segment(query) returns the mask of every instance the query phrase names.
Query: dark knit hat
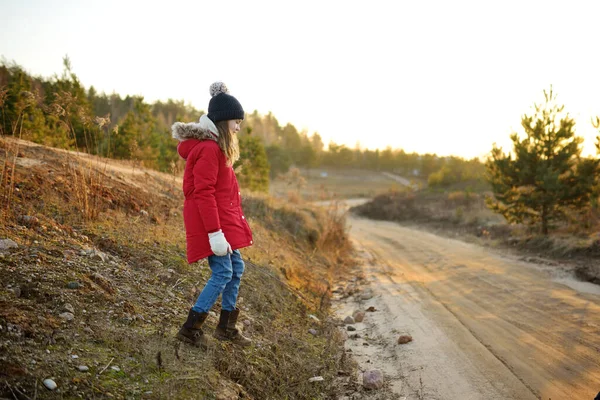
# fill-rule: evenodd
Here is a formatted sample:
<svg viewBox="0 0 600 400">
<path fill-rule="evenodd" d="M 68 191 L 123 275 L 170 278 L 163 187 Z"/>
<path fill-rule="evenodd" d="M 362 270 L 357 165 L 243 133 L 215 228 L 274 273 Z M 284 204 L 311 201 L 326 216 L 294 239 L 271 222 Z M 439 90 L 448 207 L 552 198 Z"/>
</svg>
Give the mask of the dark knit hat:
<svg viewBox="0 0 600 400">
<path fill-rule="evenodd" d="M 244 111 L 240 103 L 236 98 L 229 94 L 228 88 L 226 86 L 223 82 L 215 82 L 210 87 L 211 99 L 209 103 L 208 112 L 207 116 L 215 123 L 220 121 L 227 120 L 244 119 Z"/>
</svg>

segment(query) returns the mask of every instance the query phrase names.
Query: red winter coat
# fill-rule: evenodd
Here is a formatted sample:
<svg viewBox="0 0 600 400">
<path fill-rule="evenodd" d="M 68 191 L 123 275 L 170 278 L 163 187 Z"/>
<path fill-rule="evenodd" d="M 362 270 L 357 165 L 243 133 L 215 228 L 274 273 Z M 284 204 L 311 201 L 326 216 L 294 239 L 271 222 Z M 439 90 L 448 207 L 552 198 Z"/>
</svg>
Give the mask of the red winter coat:
<svg viewBox="0 0 600 400">
<path fill-rule="evenodd" d="M 178 153 L 186 162 L 183 183 L 183 190 L 185 197 L 183 214 L 186 232 L 187 252 L 187 260 L 189 264 L 214 254 L 210 247 L 208 234 L 221 229 L 233 250 L 249 246 L 253 243 L 251 230 L 246 220 L 241 207 L 241 197 L 237 180 L 233 168 L 226 165 L 226 158 L 216 141 L 207 138 L 207 133 L 199 129 L 197 124 L 176 124 L 173 129 L 173 136 L 182 141 L 178 144 Z"/>
</svg>

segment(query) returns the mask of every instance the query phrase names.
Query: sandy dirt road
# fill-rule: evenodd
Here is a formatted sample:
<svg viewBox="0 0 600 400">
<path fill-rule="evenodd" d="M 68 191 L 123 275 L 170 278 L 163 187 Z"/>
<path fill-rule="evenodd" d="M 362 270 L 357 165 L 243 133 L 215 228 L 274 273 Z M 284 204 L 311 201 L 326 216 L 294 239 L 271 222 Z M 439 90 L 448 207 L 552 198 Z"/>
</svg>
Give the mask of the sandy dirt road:
<svg viewBox="0 0 600 400">
<path fill-rule="evenodd" d="M 368 313 L 364 321 L 355 325 L 357 332 L 346 342 L 362 369 L 382 369 L 395 399 L 545 399 L 560 400 L 593 399 L 600 390 L 600 287 L 594 294 L 596 286 L 582 293 L 555 281 L 549 273 L 510 255 L 392 223 L 349 217 L 351 236 L 363 257 L 365 281 L 363 289 L 372 291 L 373 297 L 364 301 L 358 296 L 341 301 L 338 305 L 339 316 L 351 314 L 353 310 L 375 306 L 376 312 Z M 399 346 L 396 341 L 400 334 L 412 334 L 413 342 Z"/>
</svg>

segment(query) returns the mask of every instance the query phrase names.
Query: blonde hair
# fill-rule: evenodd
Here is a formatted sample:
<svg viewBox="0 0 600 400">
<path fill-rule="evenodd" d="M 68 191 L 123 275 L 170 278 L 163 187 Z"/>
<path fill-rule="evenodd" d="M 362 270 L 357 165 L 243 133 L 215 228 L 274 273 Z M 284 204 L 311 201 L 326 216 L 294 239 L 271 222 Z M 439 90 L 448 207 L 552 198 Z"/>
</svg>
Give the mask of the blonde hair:
<svg viewBox="0 0 600 400">
<path fill-rule="evenodd" d="M 220 121 L 215 124 L 219 132 L 219 136 L 217 142 L 219 146 L 225 155 L 226 156 L 227 164 L 231 167 L 238 160 L 240 156 L 239 149 L 239 144 L 237 135 L 229 130 L 228 121 L 224 120 L 225 121 Z"/>
</svg>

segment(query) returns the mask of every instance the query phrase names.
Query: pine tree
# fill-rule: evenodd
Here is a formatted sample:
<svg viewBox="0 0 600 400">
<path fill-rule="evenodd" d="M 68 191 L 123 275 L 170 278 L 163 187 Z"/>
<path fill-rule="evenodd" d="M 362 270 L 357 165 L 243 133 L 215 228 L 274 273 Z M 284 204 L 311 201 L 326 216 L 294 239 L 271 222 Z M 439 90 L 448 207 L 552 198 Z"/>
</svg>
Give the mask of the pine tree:
<svg viewBox="0 0 600 400">
<path fill-rule="evenodd" d="M 577 209 L 589 204 L 592 187 L 591 182 L 597 170 L 597 163 L 580 159 L 582 138 L 575 136 L 575 122 L 569 115 L 564 113 L 564 105 L 556 104 L 556 97 L 550 88 L 550 92 L 544 91 L 545 101 L 542 105 L 535 105 L 535 113 L 531 116 L 523 115 L 521 123 L 526 136 L 521 140 L 517 133 L 512 133 L 513 153 L 506 154 L 495 145 L 486 164 L 487 177 L 495 197 L 487 199 L 488 205 L 493 211 L 502 214 L 510 223 L 523 223 L 540 226 L 542 234 L 547 235 L 554 221 L 563 220 L 568 209 Z"/>
<path fill-rule="evenodd" d="M 261 140 L 257 137 L 246 134 L 239 137 L 240 155 L 240 160 L 234 165 L 241 187 L 253 191 L 268 192 L 269 184 L 269 172 L 270 168 L 265 149 Z"/>
<path fill-rule="evenodd" d="M 157 145 L 153 134 L 155 129 L 155 121 L 148 104 L 143 102 L 143 97 L 135 97 L 132 110 L 128 112 L 119 126 L 118 134 L 113 137 L 113 146 L 112 153 L 115 158 L 128 159 L 139 161 L 146 167 L 156 167 Z"/>
<path fill-rule="evenodd" d="M 292 160 L 288 152 L 283 149 L 277 145 L 272 145 L 265 148 L 270 168 L 270 177 L 275 178 L 280 175 L 287 173 L 290 168 L 292 164 Z"/>
</svg>

